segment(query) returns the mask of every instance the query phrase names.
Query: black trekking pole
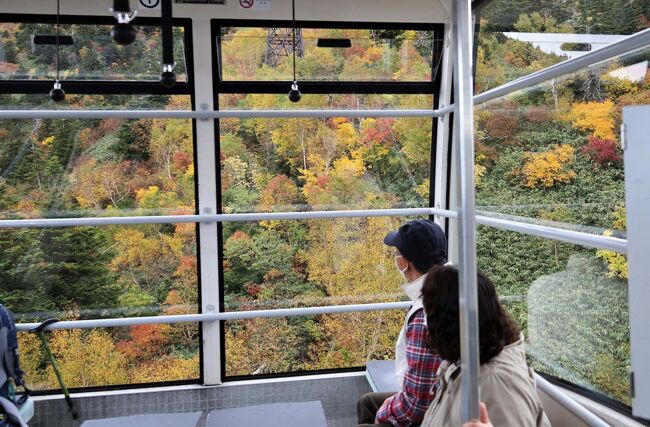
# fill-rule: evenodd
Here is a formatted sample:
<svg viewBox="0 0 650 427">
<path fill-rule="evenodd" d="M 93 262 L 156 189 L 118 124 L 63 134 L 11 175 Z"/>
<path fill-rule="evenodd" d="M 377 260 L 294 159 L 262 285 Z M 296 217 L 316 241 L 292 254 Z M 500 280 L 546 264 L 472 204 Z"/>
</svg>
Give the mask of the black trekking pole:
<svg viewBox="0 0 650 427">
<path fill-rule="evenodd" d="M 51 350 L 45 334 L 44 328 L 51 324 L 59 321 L 58 319 L 52 318 L 44 321 L 31 331 L 38 335 L 51 363 L 53 369 L 60 385 L 70 412 L 71 412 L 73 419 L 78 419 L 78 413 L 65 385 L 57 363 Z"/>
</svg>

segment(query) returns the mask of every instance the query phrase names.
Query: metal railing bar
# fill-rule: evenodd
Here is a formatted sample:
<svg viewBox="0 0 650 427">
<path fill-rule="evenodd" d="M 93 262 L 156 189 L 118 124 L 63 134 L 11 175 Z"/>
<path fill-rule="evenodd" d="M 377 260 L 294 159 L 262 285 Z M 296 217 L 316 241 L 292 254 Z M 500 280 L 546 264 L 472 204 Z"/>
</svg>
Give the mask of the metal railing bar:
<svg viewBox="0 0 650 427">
<path fill-rule="evenodd" d="M 266 310 L 242 311 L 214 313 L 178 315 L 152 316 L 125 318 L 61 321 L 46 327 L 45 330 L 68 329 L 81 329 L 115 327 L 155 324 L 168 324 L 194 322 L 228 321 L 261 318 L 267 318 L 332 314 L 403 309 L 409 309 L 413 301 L 343 305 L 333 306 L 324 306 Z M 37 327 L 40 323 L 18 323 L 15 328 L 19 331 L 29 331 Z"/>
<path fill-rule="evenodd" d="M 195 222 L 238 222 L 272 220 L 303 220 L 395 216 L 436 215 L 453 219 L 457 218 L 457 212 L 448 210 L 435 208 L 409 208 L 407 209 L 392 209 L 332 211 L 286 212 L 264 213 L 218 214 L 186 215 L 85 218 L 22 219 L 18 220 L 0 220 L 0 229 L 63 227 L 85 226 L 197 223 Z M 605 236 L 528 223 L 485 216 L 477 214 L 476 219 L 478 224 L 564 242 L 599 249 L 612 250 L 619 253 L 627 253 L 627 240 L 609 236 Z"/>
<path fill-rule="evenodd" d="M 213 119 L 275 118 L 285 119 L 296 118 L 353 118 L 376 117 L 401 118 L 406 117 L 417 117 L 432 118 L 441 115 L 435 110 L 400 109 L 364 110 L 306 109 L 304 110 L 207 110 L 203 111 L 177 110 L 0 110 L 0 120 L 53 119 L 105 119 L 109 118 L 126 119 L 141 119 L 145 118 L 168 119 Z"/>
<path fill-rule="evenodd" d="M 285 212 L 240 213 L 230 214 L 173 215 L 161 216 L 103 217 L 85 218 L 81 217 L 73 218 L 59 218 L 0 220 L 0 228 L 35 228 L 58 227 L 116 225 L 161 224 L 168 224 L 202 222 L 237 222 L 277 220 L 297 220 L 372 217 L 424 215 L 436 215 L 454 219 L 457 214 L 453 211 L 436 208 L 401 208 L 399 209 L 347 210 L 327 211 Z"/>
<path fill-rule="evenodd" d="M 560 388 L 554 385 L 539 375 L 534 373 L 536 384 L 539 389 L 583 421 L 588 425 L 592 427 L 609 427 L 610 425 L 599 417 L 562 391 Z"/>
<path fill-rule="evenodd" d="M 489 226 L 495 228 L 517 232 L 524 234 L 542 237 L 563 242 L 599 249 L 605 249 L 614 251 L 620 253 L 627 253 L 627 240 L 614 237 L 599 235 L 545 226 L 477 215 L 475 220 L 479 224 Z"/>
<path fill-rule="evenodd" d="M 473 101 L 475 105 L 493 100 L 502 97 L 518 90 L 524 89 L 566 74 L 571 73 L 603 61 L 608 60 L 646 46 L 650 45 L 650 29 L 646 29 L 631 35 L 626 38 L 590 52 L 578 57 L 575 57 L 530 74 L 495 88 L 474 96 Z M 438 113 L 443 113 L 439 109 Z"/>
<path fill-rule="evenodd" d="M 84 329 L 106 327 L 119 327 L 150 324 L 168 324 L 225 320 L 234 320 L 312 315 L 391 310 L 400 309 L 409 309 L 413 301 L 398 301 L 385 303 L 371 303 L 290 308 L 261 310 L 236 311 L 217 313 L 179 315 L 149 316 L 110 318 L 106 319 L 60 321 L 45 328 L 45 330 L 66 329 Z M 499 296 L 501 303 L 526 300 L 526 295 Z M 28 331 L 36 327 L 40 323 L 16 323 L 17 331 Z"/>
<path fill-rule="evenodd" d="M 585 54 L 579 57 L 575 57 L 512 81 L 477 95 L 473 96 L 473 104 L 475 105 L 487 102 L 507 95 L 513 92 L 524 89 L 579 70 L 586 67 L 599 63 L 644 47 L 650 45 L 650 29 L 647 29 L 631 35 L 626 38 Z M 450 105 L 435 111 L 440 116 L 454 112 L 455 108 L 455 104 Z"/>
</svg>

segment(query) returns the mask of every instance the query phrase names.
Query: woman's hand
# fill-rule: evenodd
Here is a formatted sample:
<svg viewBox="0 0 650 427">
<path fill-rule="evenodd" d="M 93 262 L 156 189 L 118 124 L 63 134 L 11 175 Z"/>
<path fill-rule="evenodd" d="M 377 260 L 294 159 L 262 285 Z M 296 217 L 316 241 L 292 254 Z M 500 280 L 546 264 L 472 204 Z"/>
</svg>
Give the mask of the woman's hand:
<svg viewBox="0 0 650 427">
<path fill-rule="evenodd" d="M 480 420 L 473 420 L 464 424 L 463 427 L 494 427 L 489 420 L 487 409 L 486 405 L 482 401 L 480 404 Z"/>
</svg>

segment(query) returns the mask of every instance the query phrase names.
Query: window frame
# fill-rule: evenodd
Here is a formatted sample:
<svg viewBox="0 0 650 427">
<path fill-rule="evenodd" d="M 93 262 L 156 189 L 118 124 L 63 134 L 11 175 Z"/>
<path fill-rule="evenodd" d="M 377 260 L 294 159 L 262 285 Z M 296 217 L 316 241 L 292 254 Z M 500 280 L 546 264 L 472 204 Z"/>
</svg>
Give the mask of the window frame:
<svg viewBox="0 0 650 427">
<path fill-rule="evenodd" d="M 80 80 L 70 79 L 61 81 L 67 94 L 94 95 L 190 95 L 191 108 L 195 110 L 194 65 L 192 18 L 173 18 L 173 25 L 184 29 L 183 37 L 187 82 L 178 82 L 173 88 L 164 88 L 160 83 L 153 81 L 123 80 Z M 150 387 L 158 387 L 201 384 L 204 382 L 203 360 L 203 324 L 199 323 L 198 347 L 199 351 L 199 370 L 197 378 L 193 379 L 123 384 L 70 388 L 70 392 L 85 392 L 136 389 Z M 52 80 L 5 79 L 0 81 L 0 94 L 41 94 L 46 98 L 52 86 Z M 9 23 L 56 24 L 56 15 L 9 14 L 0 13 L 0 23 Z M 60 15 L 60 24 L 83 25 L 114 25 L 116 20 L 111 16 L 84 16 Z M 202 306 L 201 295 L 201 281 L 200 234 L 199 223 L 195 223 L 197 271 L 197 306 L 200 312 Z M 152 26 L 161 26 L 161 18 L 138 17 L 135 25 Z M 195 168 L 194 183 L 194 214 L 199 214 L 198 172 Z M 193 161 L 195 166 L 198 160 L 197 147 L 196 120 L 192 118 L 193 150 Z M 49 395 L 59 393 L 61 389 L 32 390 L 32 395 Z"/>
<path fill-rule="evenodd" d="M 402 82 L 310 81 L 299 81 L 302 94 L 391 94 L 406 95 L 413 94 L 432 95 L 433 99 L 432 109 L 438 109 L 441 88 L 442 60 L 444 46 L 445 24 L 403 24 L 371 22 L 295 21 L 296 28 L 343 29 L 387 29 L 432 31 L 434 35 L 433 41 L 431 81 L 421 82 L 406 81 Z M 290 81 L 223 81 L 221 70 L 221 42 L 220 35 L 223 27 L 240 27 L 265 28 L 272 27 L 291 28 L 293 24 L 290 20 L 256 20 L 212 19 L 211 30 L 213 90 L 213 99 L 215 110 L 219 110 L 219 94 L 280 94 L 288 92 Z M 318 374 L 353 372 L 363 371 L 365 367 L 334 368 L 251 375 L 226 375 L 225 321 L 220 321 L 221 383 L 245 380 L 294 377 Z M 432 119 L 431 154 L 429 176 L 430 189 L 428 207 L 434 207 L 435 193 L 434 182 L 435 178 L 438 118 Z M 222 222 L 218 225 L 219 312 L 225 312 L 224 302 L 225 290 L 223 269 L 224 251 Z M 220 126 L 219 119 L 215 119 L 216 168 L 217 213 L 222 213 L 221 159 L 218 155 L 220 148 Z"/>
</svg>

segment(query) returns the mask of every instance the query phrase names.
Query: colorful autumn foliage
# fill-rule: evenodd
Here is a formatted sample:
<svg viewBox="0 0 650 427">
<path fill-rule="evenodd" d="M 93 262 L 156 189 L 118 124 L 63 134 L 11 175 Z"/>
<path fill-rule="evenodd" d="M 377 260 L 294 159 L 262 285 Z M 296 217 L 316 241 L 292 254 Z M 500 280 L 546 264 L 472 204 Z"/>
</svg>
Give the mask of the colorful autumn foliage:
<svg viewBox="0 0 650 427">
<path fill-rule="evenodd" d="M 538 153 L 525 153 L 526 162 L 521 170 L 524 179 L 523 186 L 530 188 L 550 188 L 561 183 L 568 183 L 576 177 L 576 173 L 568 168 L 572 163 L 574 156 L 574 148 L 568 145 L 560 145 L 551 150 Z"/>
<path fill-rule="evenodd" d="M 574 103 L 571 107 L 570 111 L 565 115 L 565 119 L 571 123 L 575 128 L 583 131 L 592 132 L 595 137 L 607 140 L 615 140 L 613 116 L 615 104 L 609 99 L 602 102 L 596 102 Z"/>
<path fill-rule="evenodd" d="M 587 138 L 588 142 L 581 150 L 583 154 L 588 156 L 596 163 L 600 166 L 610 165 L 621 160 L 620 156 L 617 149 L 616 142 L 611 140 L 601 139 L 592 135 Z"/>
</svg>

